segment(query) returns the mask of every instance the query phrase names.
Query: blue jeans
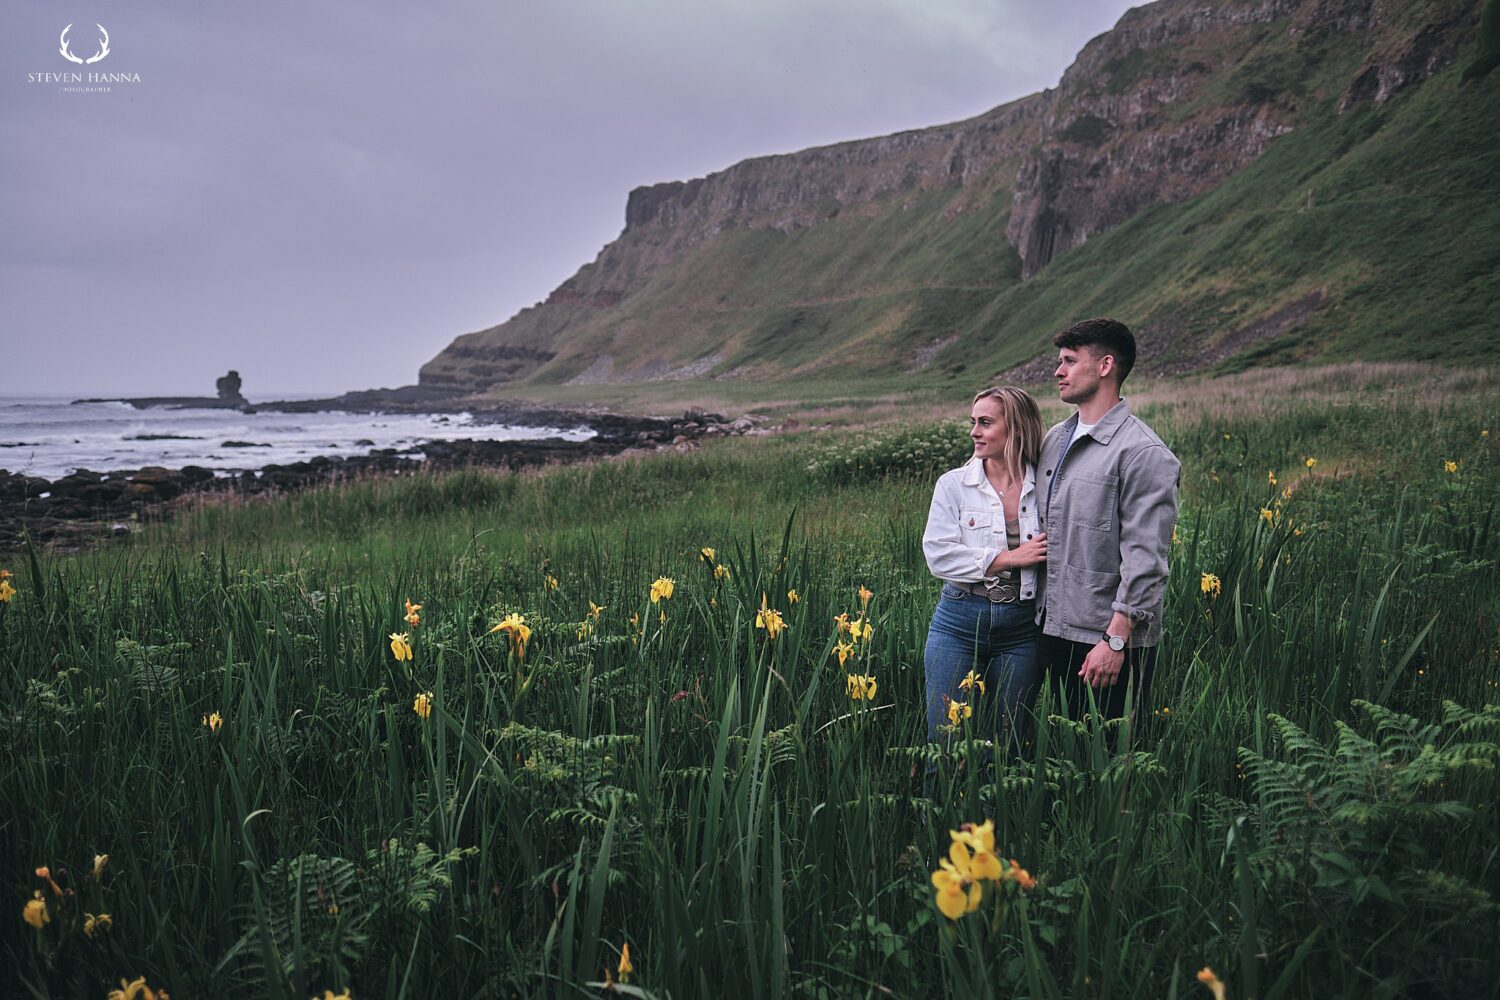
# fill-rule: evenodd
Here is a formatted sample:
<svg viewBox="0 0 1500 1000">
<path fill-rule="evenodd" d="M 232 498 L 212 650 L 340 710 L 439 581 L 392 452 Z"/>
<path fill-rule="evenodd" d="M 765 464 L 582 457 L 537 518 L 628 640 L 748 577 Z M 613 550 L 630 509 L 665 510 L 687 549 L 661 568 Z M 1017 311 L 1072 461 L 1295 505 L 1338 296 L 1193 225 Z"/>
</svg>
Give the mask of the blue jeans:
<svg viewBox="0 0 1500 1000">
<path fill-rule="evenodd" d="M 1040 631 L 1034 622 L 1036 608 L 1033 601 L 998 604 L 945 583 L 931 623 L 925 649 L 928 742 L 944 742 L 940 727 L 948 725 L 948 699 L 969 703 L 975 709 L 971 724 L 977 736 L 995 735 L 996 741 L 1017 739 L 1023 714 L 1030 710 L 1041 680 L 1038 647 Z M 972 669 L 986 685 L 984 694 L 958 687 Z"/>
</svg>

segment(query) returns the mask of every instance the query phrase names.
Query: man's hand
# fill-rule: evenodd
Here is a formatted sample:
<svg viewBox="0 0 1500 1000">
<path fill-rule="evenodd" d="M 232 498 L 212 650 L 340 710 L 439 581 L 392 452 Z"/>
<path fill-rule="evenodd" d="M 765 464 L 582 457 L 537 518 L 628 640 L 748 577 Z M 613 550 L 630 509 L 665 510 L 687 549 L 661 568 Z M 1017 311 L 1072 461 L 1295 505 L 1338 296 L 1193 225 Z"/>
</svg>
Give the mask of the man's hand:
<svg viewBox="0 0 1500 1000">
<path fill-rule="evenodd" d="M 1091 687 L 1111 686 L 1117 681 L 1125 660 L 1125 651 L 1111 651 L 1107 642 L 1102 640 L 1088 652 L 1078 675 Z"/>
</svg>

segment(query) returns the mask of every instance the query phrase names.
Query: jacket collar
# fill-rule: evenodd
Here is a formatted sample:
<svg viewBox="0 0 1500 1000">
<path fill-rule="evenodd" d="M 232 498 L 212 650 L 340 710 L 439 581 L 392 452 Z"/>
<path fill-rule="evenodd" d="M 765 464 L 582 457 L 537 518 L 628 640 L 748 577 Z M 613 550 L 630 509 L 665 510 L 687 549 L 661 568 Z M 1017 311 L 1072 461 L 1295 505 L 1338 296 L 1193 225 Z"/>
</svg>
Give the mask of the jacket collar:
<svg viewBox="0 0 1500 1000">
<path fill-rule="evenodd" d="M 976 457 L 971 457 L 964 467 L 963 481 L 964 485 L 978 488 L 985 480 L 982 460 Z M 1034 464 L 1027 464 L 1023 465 L 1023 478 L 1022 495 L 1029 493 L 1035 488 L 1035 480 L 1036 472 Z"/>
<path fill-rule="evenodd" d="M 1112 437 L 1119 429 L 1131 414 L 1130 408 L 1127 400 L 1123 398 L 1103 415 L 1088 434 L 1102 445 L 1108 445 Z M 1070 423 L 1069 434 L 1078 421 L 1078 413 L 1075 411 Z"/>
</svg>

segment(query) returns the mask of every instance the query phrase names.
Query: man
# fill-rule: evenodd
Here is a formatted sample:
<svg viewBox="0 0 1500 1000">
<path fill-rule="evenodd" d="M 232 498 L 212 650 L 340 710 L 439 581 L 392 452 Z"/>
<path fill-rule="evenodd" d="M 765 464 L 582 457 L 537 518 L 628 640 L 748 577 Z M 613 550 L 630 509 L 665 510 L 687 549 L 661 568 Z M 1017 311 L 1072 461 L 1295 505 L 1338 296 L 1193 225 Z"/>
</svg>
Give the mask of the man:
<svg viewBox="0 0 1500 1000">
<path fill-rule="evenodd" d="M 1076 324 L 1053 339 L 1060 352 L 1056 376 L 1062 401 L 1078 406 L 1077 412 L 1047 432 L 1038 463 L 1041 529 L 1049 540 L 1043 596 L 1037 616 L 1042 630 L 1039 654 L 1047 678 L 1062 682 L 1070 716 L 1080 717 L 1089 710 L 1090 692 L 1106 719 L 1131 714 L 1145 702 L 1161 632 L 1168 557 L 1176 517 L 1180 462 L 1158 436 L 1130 410 L 1120 391 L 1137 355 L 1134 337 L 1125 325 L 1111 319 L 1091 319 Z"/>
</svg>

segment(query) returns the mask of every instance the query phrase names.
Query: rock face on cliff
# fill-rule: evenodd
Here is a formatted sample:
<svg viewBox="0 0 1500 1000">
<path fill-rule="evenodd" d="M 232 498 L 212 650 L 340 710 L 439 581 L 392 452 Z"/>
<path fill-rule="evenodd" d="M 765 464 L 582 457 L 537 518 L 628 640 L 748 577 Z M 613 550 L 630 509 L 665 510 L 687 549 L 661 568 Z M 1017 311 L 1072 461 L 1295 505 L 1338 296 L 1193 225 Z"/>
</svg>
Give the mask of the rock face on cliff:
<svg viewBox="0 0 1500 1000">
<path fill-rule="evenodd" d="M 1261 159 L 1279 138 L 1300 130 L 1334 134 L 1341 118 L 1360 120 L 1453 64 L 1471 42 L 1481 0 L 1221 0 L 1162 0 L 1128 11 L 1115 28 L 1087 44 L 1056 87 L 959 123 L 746 161 L 704 178 L 648 186 L 629 193 L 622 235 L 541 303 L 490 329 L 461 337 L 421 369 L 422 385 L 480 393 L 509 383 L 813 375 L 842 364 L 861 372 L 939 365 L 960 373 L 966 349 L 1006 349 L 998 340 L 1032 343 L 1084 304 L 1075 300 L 1044 309 L 1058 259 L 1156 207 L 1184 204 L 1217 190 Z M 1226 276 L 1210 291 L 1177 274 L 1172 292 L 1143 319 L 1179 338 L 1216 338 L 1189 328 L 1210 310 L 1233 313 L 1242 331 L 1316 292 L 1319 304 L 1339 298 L 1313 275 L 1261 305 L 1225 301 L 1238 285 Z M 1096 311 L 1120 311 L 1107 299 Z"/>
</svg>

